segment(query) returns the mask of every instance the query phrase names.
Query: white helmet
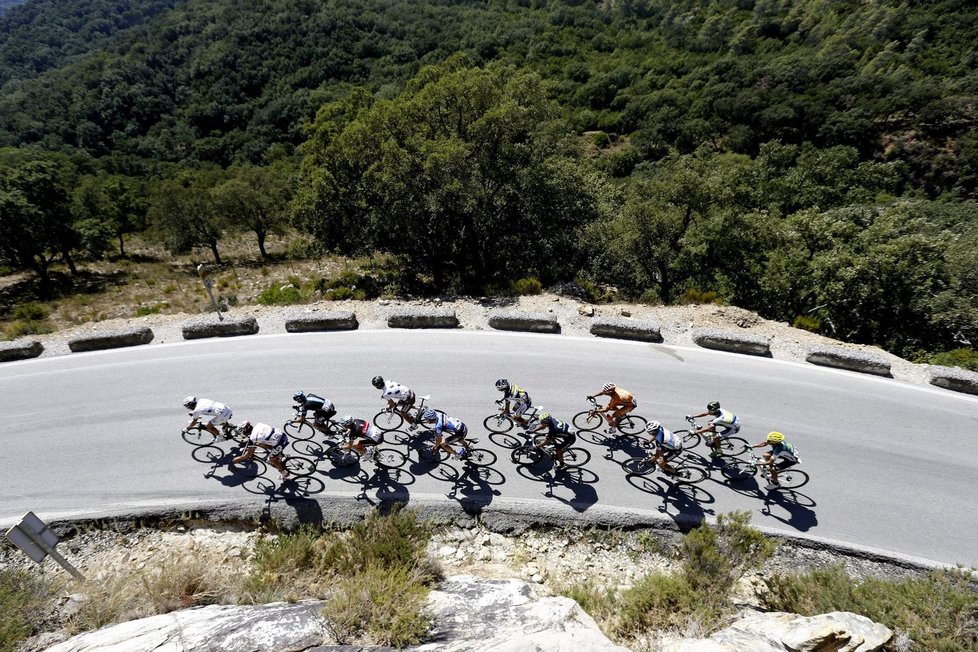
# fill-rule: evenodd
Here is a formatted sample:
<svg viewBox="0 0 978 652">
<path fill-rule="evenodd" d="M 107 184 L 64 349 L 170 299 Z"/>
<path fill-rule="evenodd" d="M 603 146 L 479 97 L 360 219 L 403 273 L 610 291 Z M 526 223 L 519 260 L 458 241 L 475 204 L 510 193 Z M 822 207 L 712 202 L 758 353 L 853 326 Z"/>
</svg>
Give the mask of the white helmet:
<svg viewBox="0 0 978 652">
<path fill-rule="evenodd" d="M 193 396 L 188 396 L 183 399 L 182 405 L 187 409 L 191 409 L 195 406 L 197 402 L 197 398 Z"/>
<path fill-rule="evenodd" d="M 614 383 L 609 382 L 604 385 L 602 391 L 606 392 L 613 391 L 616 387 Z"/>
<path fill-rule="evenodd" d="M 652 433 L 657 433 L 661 426 L 660 422 L 653 420 L 648 423 L 646 427 L 647 432 Z"/>
</svg>

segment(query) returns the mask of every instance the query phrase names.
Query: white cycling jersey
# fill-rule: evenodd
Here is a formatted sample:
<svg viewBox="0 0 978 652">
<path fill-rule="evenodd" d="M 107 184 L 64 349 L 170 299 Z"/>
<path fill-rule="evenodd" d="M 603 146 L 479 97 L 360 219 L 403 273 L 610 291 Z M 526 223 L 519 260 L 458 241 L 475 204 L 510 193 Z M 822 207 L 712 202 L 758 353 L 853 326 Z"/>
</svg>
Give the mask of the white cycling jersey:
<svg viewBox="0 0 978 652">
<path fill-rule="evenodd" d="M 277 429 L 269 425 L 262 423 L 255 423 L 250 436 L 250 441 L 255 444 L 265 444 L 273 447 L 279 445 L 282 438 L 283 433 Z"/>
<path fill-rule="evenodd" d="M 663 427 L 660 434 L 656 436 L 655 440 L 659 445 L 672 450 L 677 450 L 682 448 L 682 438 L 671 431 Z"/>
<path fill-rule="evenodd" d="M 230 419 L 232 415 L 230 407 L 218 402 L 207 399 L 199 399 L 192 414 L 193 419 L 210 424 L 218 425 Z"/>
<path fill-rule="evenodd" d="M 387 400 L 401 401 L 410 398 L 413 393 L 409 388 L 393 381 L 386 381 L 384 390 L 383 390 L 381 398 Z"/>
</svg>

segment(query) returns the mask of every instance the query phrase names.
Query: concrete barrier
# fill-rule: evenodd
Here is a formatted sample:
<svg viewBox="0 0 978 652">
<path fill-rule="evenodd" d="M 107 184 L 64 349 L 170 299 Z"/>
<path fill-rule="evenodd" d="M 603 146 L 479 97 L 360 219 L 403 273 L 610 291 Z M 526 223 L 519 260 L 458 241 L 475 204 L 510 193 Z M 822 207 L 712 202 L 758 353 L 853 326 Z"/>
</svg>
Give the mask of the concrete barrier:
<svg viewBox="0 0 978 652">
<path fill-rule="evenodd" d="M 589 330 L 594 336 L 653 342 L 663 342 L 660 330 L 660 326 L 657 322 L 651 321 L 618 317 L 614 318 L 595 318 Z"/>
<path fill-rule="evenodd" d="M 930 375 L 929 382 L 933 385 L 954 391 L 978 395 L 978 373 L 956 367 L 935 366 L 930 367 Z"/>
<path fill-rule="evenodd" d="M 285 323 L 285 327 L 288 332 L 304 332 L 327 331 L 354 330 L 358 328 L 358 321 L 352 311 L 330 311 L 320 312 L 316 311 L 288 317 Z"/>
<path fill-rule="evenodd" d="M 892 377 L 890 364 L 885 359 L 878 355 L 862 351 L 849 349 L 840 346 L 816 345 L 807 349 L 806 356 L 806 362 L 818 365 L 844 369 L 888 377 Z"/>
<path fill-rule="evenodd" d="M 251 316 L 229 316 L 225 315 L 223 321 L 219 321 L 215 316 L 207 315 L 185 321 L 182 327 L 183 338 L 188 340 L 215 337 L 226 337 L 255 334 L 260 330 L 255 318 Z"/>
<path fill-rule="evenodd" d="M 692 338 L 695 343 L 704 348 L 770 357 L 770 348 L 768 338 L 761 336 L 709 328 L 698 328 L 693 331 Z"/>
<path fill-rule="evenodd" d="M 427 307 L 411 307 L 397 309 L 388 314 L 387 325 L 392 328 L 456 328 L 459 324 L 455 311 L 449 308 Z"/>
<path fill-rule="evenodd" d="M 151 342 L 154 337 L 152 330 L 146 327 L 141 328 L 111 331 L 97 332 L 72 338 L 68 342 L 69 349 L 73 352 L 81 352 L 126 347 L 141 345 Z"/>
<path fill-rule="evenodd" d="M 44 348 L 40 341 L 10 341 L 0 342 L 0 362 L 12 361 L 37 357 L 43 352 Z"/>
<path fill-rule="evenodd" d="M 510 310 L 495 310 L 490 312 L 488 323 L 490 327 L 498 330 L 546 333 L 560 333 L 560 326 L 555 317 L 547 313 L 535 313 Z"/>
</svg>

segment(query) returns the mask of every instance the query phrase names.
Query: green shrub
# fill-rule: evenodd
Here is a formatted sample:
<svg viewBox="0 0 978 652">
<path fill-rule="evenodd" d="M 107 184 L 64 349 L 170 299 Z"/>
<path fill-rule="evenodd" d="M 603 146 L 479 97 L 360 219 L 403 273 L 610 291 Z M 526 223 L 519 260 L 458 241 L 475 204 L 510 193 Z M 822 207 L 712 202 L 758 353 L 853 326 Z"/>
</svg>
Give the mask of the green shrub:
<svg viewBox="0 0 978 652">
<path fill-rule="evenodd" d="M 601 149 L 608 148 L 611 144 L 611 139 L 609 135 L 602 131 L 600 131 L 592 134 L 592 141 L 595 146 Z"/>
<path fill-rule="evenodd" d="M 375 278 L 369 275 L 364 275 L 352 270 L 345 270 L 336 277 L 332 278 L 321 278 L 314 284 L 314 288 L 320 292 L 327 300 L 334 300 L 353 299 L 360 300 L 371 299 L 380 296 L 382 290 L 380 282 Z"/>
<path fill-rule="evenodd" d="M 31 320 L 23 321 L 18 320 L 6 324 L 3 328 L 4 336 L 8 339 L 15 339 L 27 335 L 48 333 L 53 332 L 54 328 L 49 324 L 43 321 L 35 321 Z"/>
<path fill-rule="evenodd" d="M 299 289 L 293 285 L 287 285 L 281 286 L 277 285 L 269 288 L 260 293 L 256 300 L 259 304 L 266 305 L 289 305 L 303 302 L 303 296 Z"/>
<path fill-rule="evenodd" d="M 160 313 L 165 308 L 169 307 L 169 303 L 165 302 L 160 302 L 150 305 L 137 307 L 136 312 L 137 317 Z"/>
<path fill-rule="evenodd" d="M 671 576 L 657 573 L 648 575 L 640 579 L 621 595 L 620 620 L 615 632 L 619 635 L 635 635 L 647 630 L 658 629 L 685 629 L 688 623 L 711 618 L 709 609 L 702 603 L 702 595 L 693 589 L 682 575 Z"/>
<path fill-rule="evenodd" d="M 601 293 L 595 283 L 585 276 L 577 275 L 574 279 L 574 283 L 582 289 L 587 294 L 587 299 L 590 303 L 594 303 L 598 302 Z"/>
<path fill-rule="evenodd" d="M 418 523 L 414 511 L 398 509 L 387 515 L 372 511 L 362 522 L 356 524 L 341 538 L 333 538 L 322 556 L 321 563 L 334 572 L 348 575 L 363 571 L 371 564 L 389 567 L 417 565 L 422 557 L 429 537 L 428 531 Z"/>
<path fill-rule="evenodd" d="M 29 321 L 40 321 L 46 319 L 49 315 L 48 311 L 40 304 L 31 302 L 16 306 L 11 313 L 14 319 Z"/>
<path fill-rule="evenodd" d="M 543 287 L 540 281 L 533 277 L 528 277 L 517 280 L 511 284 L 511 289 L 513 293 L 520 296 L 529 295 L 538 295 L 542 293 Z"/>
<path fill-rule="evenodd" d="M 556 593 L 572 599 L 579 604 L 581 608 L 599 622 L 604 621 L 616 616 L 620 609 L 620 599 L 612 588 L 598 584 L 593 580 L 589 578 L 581 582 L 567 585 L 558 585 L 554 587 Z"/>
<path fill-rule="evenodd" d="M 892 580 L 871 578 L 857 581 L 849 577 L 842 565 L 803 573 L 776 576 L 768 580 L 769 592 L 762 598 L 768 608 L 808 615 L 837 611 L 849 611 L 861 614 L 892 629 L 907 633 L 914 642 L 912 649 L 923 651 L 938 650 L 950 652 L 978 650 L 978 593 L 971 587 L 967 575 L 958 571 L 937 571 L 923 578 Z"/>
<path fill-rule="evenodd" d="M 662 305 L 662 300 L 657 290 L 653 289 L 647 289 L 639 296 L 639 302 L 648 305 Z"/>
<path fill-rule="evenodd" d="M 681 557 L 683 561 L 682 572 L 690 587 L 707 598 L 715 598 L 722 603 L 734 585 L 747 570 L 761 566 L 774 550 L 775 544 L 756 529 L 749 526 L 750 513 L 745 511 L 736 511 L 719 515 L 715 526 L 705 524 L 689 532 L 683 539 Z"/>
<path fill-rule="evenodd" d="M 0 612 L 4 616 L 0 620 L 0 652 L 14 652 L 18 643 L 31 635 L 35 623 L 39 621 L 46 607 L 46 603 L 53 591 L 52 586 L 38 578 L 36 573 L 10 569 L 0 569 Z"/>
<path fill-rule="evenodd" d="M 821 325 L 821 320 L 817 317 L 809 315 L 798 315 L 793 320 L 792 325 L 794 328 L 803 329 L 814 333 L 818 333 Z"/>
<path fill-rule="evenodd" d="M 959 348 L 954 350 L 937 353 L 932 356 L 929 361 L 931 364 L 964 368 L 973 371 L 978 371 L 978 351 L 970 348 Z"/>
<path fill-rule="evenodd" d="M 325 291 L 323 294 L 323 298 L 327 300 L 337 301 L 344 300 L 366 300 L 366 293 L 361 290 L 356 290 L 346 287 L 340 287 Z"/>
<path fill-rule="evenodd" d="M 682 304 L 718 304 L 722 303 L 718 297 L 717 291 L 702 291 L 698 289 L 687 289 L 676 302 Z"/>
</svg>

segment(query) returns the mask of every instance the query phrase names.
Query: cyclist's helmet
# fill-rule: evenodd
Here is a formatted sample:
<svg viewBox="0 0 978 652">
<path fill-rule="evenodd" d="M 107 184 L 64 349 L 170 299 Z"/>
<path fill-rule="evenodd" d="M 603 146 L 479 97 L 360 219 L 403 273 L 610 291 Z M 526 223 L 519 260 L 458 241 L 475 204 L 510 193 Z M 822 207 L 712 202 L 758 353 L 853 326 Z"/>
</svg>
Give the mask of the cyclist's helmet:
<svg viewBox="0 0 978 652">
<path fill-rule="evenodd" d="M 253 429 L 251 422 L 247 420 L 241 423 L 240 423 L 238 427 L 241 432 L 246 435 L 250 435 Z"/>
<path fill-rule="evenodd" d="M 602 391 L 607 392 L 615 390 L 616 388 L 615 384 L 609 382 L 604 385 Z"/>
<path fill-rule="evenodd" d="M 540 413 L 538 418 L 540 422 L 543 422 L 551 418 L 551 414 L 547 412 Z"/>
<path fill-rule="evenodd" d="M 304 404 L 306 401 L 306 395 L 300 390 L 293 394 L 292 398 L 295 403 Z"/>
<path fill-rule="evenodd" d="M 193 396 L 188 396 L 183 399 L 182 405 L 188 409 L 192 409 L 196 406 L 197 398 Z"/>
<path fill-rule="evenodd" d="M 346 415 L 338 422 L 341 427 L 347 428 L 353 425 L 353 417 L 350 415 Z"/>
<path fill-rule="evenodd" d="M 660 430 L 661 426 L 660 422 L 652 420 L 648 423 L 646 427 L 647 432 L 651 434 L 656 434 Z"/>
<path fill-rule="evenodd" d="M 507 379 L 498 379 L 495 384 L 497 390 L 502 391 L 507 391 L 510 387 L 509 383 Z"/>
<path fill-rule="evenodd" d="M 372 378 L 372 385 L 376 388 L 381 390 L 384 386 L 384 379 L 379 375 Z"/>
<path fill-rule="evenodd" d="M 766 439 L 769 444 L 775 444 L 780 443 L 784 441 L 785 437 L 781 432 L 773 431 L 768 433 Z"/>
<path fill-rule="evenodd" d="M 708 404 L 707 407 L 708 412 L 713 413 L 719 411 L 720 407 L 720 403 L 717 401 L 713 401 Z"/>
<path fill-rule="evenodd" d="M 435 410 L 429 408 L 424 410 L 420 417 L 421 421 L 427 422 L 430 421 L 436 421 L 437 417 Z"/>
</svg>

